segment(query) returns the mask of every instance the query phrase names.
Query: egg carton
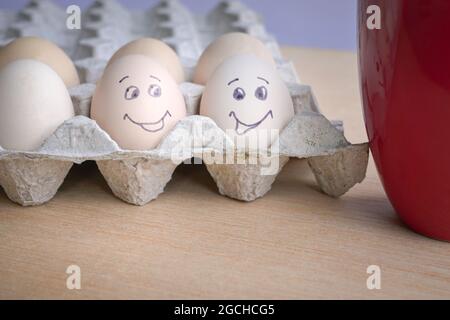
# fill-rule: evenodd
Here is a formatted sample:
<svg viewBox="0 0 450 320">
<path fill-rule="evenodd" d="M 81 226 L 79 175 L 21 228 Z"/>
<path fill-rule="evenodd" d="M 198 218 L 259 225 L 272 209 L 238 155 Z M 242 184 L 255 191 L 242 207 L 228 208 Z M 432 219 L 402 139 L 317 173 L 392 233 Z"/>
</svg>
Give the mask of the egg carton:
<svg viewBox="0 0 450 320">
<path fill-rule="evenodd" d="M 291 63 L 283 58 L 279 46 L 274 37 L 268 34 L 260 17 L 253 11 L 240 2 L 232 1 L 224 1 L 208 14 L 201 16 L 193 14 L 177 0 L 165 0 L 148 10 L 135 12 L 127 9 L 115 0 L 97 0 L 90 7 L 83 11 L 82 30 L 67 30 L 66 25 L 67 14 L 64 9 L 49 0 L 34 0 L 12 18 L 11 13 L 5 13 L 9 21 L 13 20 L 10 24 L 4 23 L 0 24 L 0 45 L 4 45 L 18 37 L 29 36 L 45 37 L 63 48 L 74 61 L 83 82 L 96 83 L 102 74 L 107 62 L 118 49 L 130 41 L 143 37 L 150 37 L 162 40 L 174 49 L 181 58 L 188 80 L 190 80 L 197 61 L 208 44 L 221 35 L 228 32 L 244 32 L 262 40 L 273 54 L 279 68 L 283 71 L 282 75 L 286 82 L 300 82 Z"/>
<path fill-rule="evenodd" d="M 330 123 L 320 112 L 310 87 L 301 83 L 292 63 L 283 59 L 278 43 L 268 34 L 260 17 L 240 2 L 223 2 L 205 16 L 194 15 L 178 1 L 167 0 L 146 11 L 134 12 L 126 9 L 115 0 L 97 1 L 83 13 L 82 31 L 60 30 L 61 23 L 65 28 L 66 11 L 47 0 L 33 1 L 11 19 L 11 25 L 0 32 L 2 43 L 7 43 L 15 37 L 30 35 L 48 38 L 64 48 L 75 62 L 83 83 L 69 90 L 77 116 L 61 125 L 38 150 L 31 152 L 16 152 L 0 148 L 0 184 L 12 201 L 27 206 L 43 204 L 53 198 L 72 166 L 89 160 L 96 161 L 99 169 L 113 192 L 119 198 L 133 205 L 144 205 L 157 198 L 164 190 L 177 166 L 194 158 L 202 160 L 216 183 L 221 194 L 241 201 L 252 201 L 265 195 L 270 189 L 280 171 L 290 158 L 303 158 L 307 160 L 321 189 L 330 196 L 339 197 L 365 178 L 368 160 L 368 144 L 352 145 L 345 139 L 341 122 Z M 186 103 L 189 116 L 177 124 L 156 149 L 149 151 L 124 151 L 89 117 L 90 105 L 96 82 L 100 77 L 109 58 L 124 44 L 141 37 L 159 38 L 169 44 L 180 56 L 189 82 L 197 61 L 208 44 L 223 33 L 236 31 L 248 33 L 260 39 L 272 52 L 283 80 L 287 83 L 294 103 L 296 115 L 279 136 L 272 153 L 238 150 L 228 136 L 211 119 L 197 115 L 204 87 L 190 82 L 180 84 Z"/>
<path fill-rule="evenodd" d="M 35 205 L 45 203 L 53 197 L 73 164 L 91 160 L 96 161 L 100 170 L 114 194 L 126 202 L 137 205 L 143 205 L 157 198 L 171 178 L 176 167 L 187 160 L 194 158 L 202 159 L 218 186 L 220 193 L 238 200 L 251 201 L 263 196 L 269 191 L 279 172 L 291 157 L 307 158 L 320 186 L 325 193 L 336 197 L 345 193 L 354 185 L 364 179 L 367 165 L 368 151 L 367 144 L 351 145 L 345 138 L 343 133 L 319 113 L 307 110 L 303 104 L 312 101 L 310 88 L 299 85 L 295 91 L 291 91 L 296 105 L 297 114 L 280 135 L 276 154 L 256 153 L 253 164 L 247 161 L 251 156 L 245 151 L 236 150 L 232 140 L 210 118 L 193 115 L 179 122 L 175 128 L 163 141 L 158 148 L 150 151 L 132 151 L 122 150 L 95 122 L 84 115 L 89 112 L 90 100 L 96 85 L 86 84 L 70 90 L 78 116 L 66 122 L 35 152 L 16 152 L 0 149 L 0 182 L 10 199 L 23 205 Z M 203 86 L 186 83 L 180 86 L 189 109 L 193 114 L 198 110 Z M 235 164 L 219 161 L 230 153 L 244 161 Z M 266 168 L 275 162 L 275 168 Z"/>
</svg>

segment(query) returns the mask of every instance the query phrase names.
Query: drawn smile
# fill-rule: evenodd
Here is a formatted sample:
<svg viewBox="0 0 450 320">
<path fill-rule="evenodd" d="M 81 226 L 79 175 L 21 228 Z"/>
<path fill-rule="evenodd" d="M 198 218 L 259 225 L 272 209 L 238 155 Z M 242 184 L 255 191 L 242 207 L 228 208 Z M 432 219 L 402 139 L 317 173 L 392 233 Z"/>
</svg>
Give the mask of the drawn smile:
<svg viewBox="0 0 450 320">
<path fill-rule="evenodd" d="M 151 133 L 155 133 L 160 131 L 164 129 L 165 125 L 165 119 L 168 117 L 172 117 L 171 113 L 167 110 L 166 112 L 160 120 L 156 122 L 141 123 L 134 120 L 127 114 L 124 115 L 123 120 L 127 120 L 127 119 L 132 123 L 140 127 L 144 130 Z"/>
<path fill-rule="evenodd" d="M 244 135 L 250 131 L 257 128 L 259 126 L 266 120 L 270 117 L 273 119 L 273 113 L 271 109 L 261 120 L 257 122 L 252 124 L 248 124 L 243 122 L 239 119 L 234 111 L 232 111 L 229 115 L 229 117 L 233 117 L 236 121 L 236 125 L 235 130 L 238 135 Z"/>
</svg>

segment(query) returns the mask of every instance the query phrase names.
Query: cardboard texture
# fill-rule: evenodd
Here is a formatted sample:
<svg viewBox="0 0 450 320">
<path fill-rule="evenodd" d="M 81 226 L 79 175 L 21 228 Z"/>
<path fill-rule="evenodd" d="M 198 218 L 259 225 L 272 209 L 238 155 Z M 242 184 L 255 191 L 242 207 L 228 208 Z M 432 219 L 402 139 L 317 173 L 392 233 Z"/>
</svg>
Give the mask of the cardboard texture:
<svg viewBox="0 0 450 320">
<path fill-rule="evenodd" d="M 16 37 L 33 35 L 48 38 L 64 48 L 74 60 L 84 84 L 69 89 L 77 116 L 61 125 L 38 150 L 31 152 L 16 152 L 0 148 L 0 184 L 11 200 L 24 206 L 39 205 L 52 199 L 72 166 L 90 160 L 95 161 L 113 193 L 122 200 L 135 205 L 144 205 L 157 198 L 171 178 L 178 165 L 192 158 L 203 159 L 221 194 L 237 200 L 252 201 L 265 195 L 270 189 L 280 171 L 290 158 L 306 158 L 323 192 L 334 197 L 340 196 L 365 178 L 368 160 L 368 144 L 352 145 L 345 139 L 341 122 L 329 122 L 320 112 L 310 86 L 301 84 L 292 64 L 282 58 L 279 47 L 275 39 L 269 35 L 257 14 L 238 2 L 223 2 L 206 16 L 195 16 L 177 1 L 162 1 L 147 12 L 130 12 L 113 0 L 95 2 L 84 14 L 83 30 L 77 31 L 65 29 L 66 11 L 49 1 L 33 1 L 20 12 L 15 14 L 0 12 L 5 21 L 0 24 L 0 42 L 4 44 Z M 189 79 L 202 52 L 212 40 L 224 33 L 235 31 L 246 32 L 261 39 L 272 52 L 282 77 L 289 87 L 297 115 L 280 135 L 271 153 L 237 149 L 233 142 L 211 119 L 197 115 L 203 90 L 202 86 L 187 82 L 179 85 L 186 102 L 189 117 L 179 122 L 155 150 L 145 151 L 124 151 L 89 117 L 90 105 L 96 82 L 100 77 L 108 60 L 118 48 L 132 40 L 143 36 L 158 38 L 172 46 L 180 56 Z M 226 160 L 239 158 L 241 162 L 230 163 Z"/>
</svg>

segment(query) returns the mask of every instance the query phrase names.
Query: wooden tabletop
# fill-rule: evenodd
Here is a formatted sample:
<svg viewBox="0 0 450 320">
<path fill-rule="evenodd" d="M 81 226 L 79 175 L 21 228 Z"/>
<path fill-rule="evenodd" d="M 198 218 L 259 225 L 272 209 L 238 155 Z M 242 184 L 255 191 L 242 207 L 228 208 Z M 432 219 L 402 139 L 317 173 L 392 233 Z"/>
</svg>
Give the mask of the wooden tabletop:
<svg viewBox="0 0 450 320">
<path fill-rule="evenodd" d="M 368 299 L 391 298 L 450 298 L 450 244 L 427 239 L 410 231 L 396 216 L 385 195 L 372 162 L 366 180 L 340 199 L 332 199 L 319 192 L 305 161 L 291 160 L 277 180 L 271 192 L 264 198 L 252 203 L 243 203 L 220 196 L 213 181 L 203 166 L 180 166 L 163 195 L 145 207 L 136 207 L 125 204 L 113 196 L 93 162 L 74 167 L 54 200 L 41 207 L 23 208 L 11 203 L 0 190 L 0 298 L 53 298 L 74 299 L 78 298 L 211 299 L 250 299 L 355 298 Z M 344 119 L 347 138 L 356 143 L 366 141 L 359 94 L 355 53 L 292 48 L 284 48 L 285 56 L 294 61 L 304 83 L 312 85 L 324 114 L 330 119 Z M 66 269 L 71 265 L 78 265 L 81 271 L 81 290 L 68 290 L 66 286 Z M 372 265 L 381 267 L 381 290 L 367 290 L 367 268 Z"/>
</svg>

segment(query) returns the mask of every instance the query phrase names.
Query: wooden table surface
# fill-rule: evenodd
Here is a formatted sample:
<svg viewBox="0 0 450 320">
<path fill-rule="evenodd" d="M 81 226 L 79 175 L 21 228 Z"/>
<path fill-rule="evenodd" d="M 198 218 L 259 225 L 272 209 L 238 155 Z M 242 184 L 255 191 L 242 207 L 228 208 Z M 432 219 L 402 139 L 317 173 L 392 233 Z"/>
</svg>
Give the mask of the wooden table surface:
<svg viewBox="0 0 450 320">
<path fill-rule="evenodd" d="M 416 234 L 405 227 L 395 214 L 385 195 L 372 162 L 369 167 L 366 180 L 340 199 L 332 199 L 320 193 L 305 162 L 293 159 L 285 168 L 269 194 L 264 198 L 252 203 L 243 203 L 220 196 L 213 181 L 203 166 L 183 166 L 178 168 L 165 193 L 157 200 L 142 208 L 127 205 L 114 197 L 93 162 L 74 167 L 54 200 L 41 207 L 23 208 L 11 203 L 0 190 L 0 298 L 89 298 L 112 299 L 123 298 L 178 299 L 255 299 L 350 298 L 372 299 L 389 298 L 450 298 L 450 244 L 431 240 Z M 285 56 L 295 62 L 303 82 L 313 86 L 323 113 L 330 119 L 345 120 L 346 135 L 353 142 L 365 142 L 366 137 L 360 104 L 355 53 L 292 48 L 284 48 Z M 81 269 L 81 290 L 67 290 L 66 285 L 66 267 L 77 264 Z M 381 268 L 381 290 L 367 290 L 367 267 L 376 264 Z"/>
</svg>

